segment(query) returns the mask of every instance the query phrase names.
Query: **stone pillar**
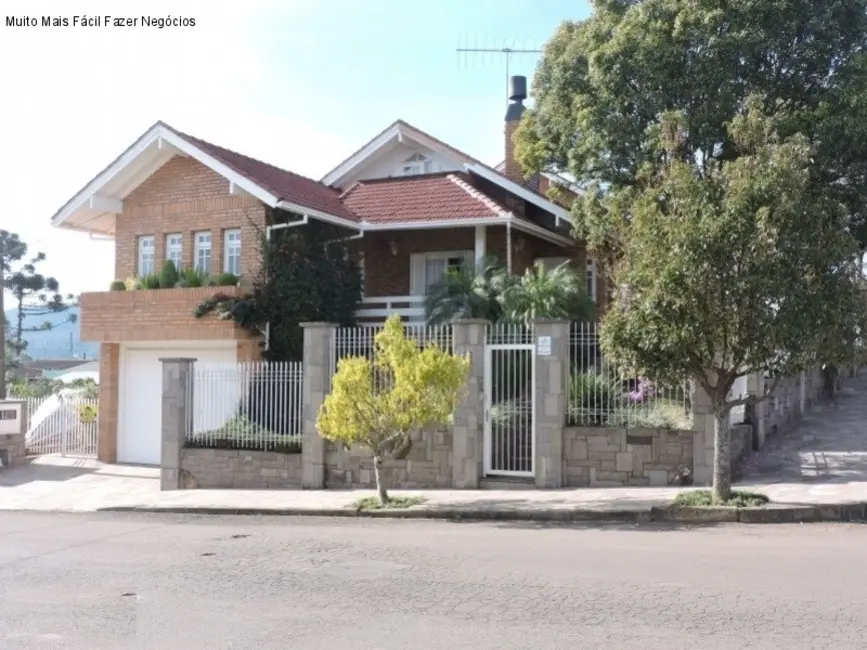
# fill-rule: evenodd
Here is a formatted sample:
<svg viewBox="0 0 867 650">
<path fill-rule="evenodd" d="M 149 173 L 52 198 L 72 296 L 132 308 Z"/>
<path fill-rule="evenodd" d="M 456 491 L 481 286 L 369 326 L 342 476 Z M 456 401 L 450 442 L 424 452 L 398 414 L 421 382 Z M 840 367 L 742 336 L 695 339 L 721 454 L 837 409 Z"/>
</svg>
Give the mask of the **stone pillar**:
<svg viewBox="0 0 867 650">
<path fill-rule="evenodd" d="M 549 489 L 560 488 L 563 484 L 563 433 L 568 401 L 567 388 L 569 361 L 569 344 L 570 326 L 568 321 L 552 320 L 536 320 L 535 325 L 536 349 L 534 374 L 535 384 L 534 414 L 535 424 L 534 461 L 536 487 Z"/>
<path fill-rule="evenodd" d="M 484 437 L 484 386 L 486 331 L 489 321 L 478 319 L 464 319 L 453 322 L 454 353 L 461 356 L 469 354 L 471 362 L 465 395 L 454 415 L 452 459 L 453 487 L 459 489 L 478 489 L 483 471 Z"/>
<path fill-rule="evenodd" d="M 100 462 L 112 464 L 117 462 L 117 437 L 118 431 L 119 397 L 120 351 L 119 344 L 110 342 L 100 344 L 100 352 L 99 367 L 100 371 L 97 457 Z"/>
<path fill-rule="evenodd" d="M 714 446 L 715 421 L 711 399 L 702 386 L 693 379 L 692 384 L 692 405 L 695 436 L 693 450 L 693 470 L 694 486 L 706 486 L 712 484 L 713 476 Z"/>
<path fill-rule="evenodd" d="M 26 448 L 25 439 L 28 426 L 28 404 L 27 400 L 12 399 L 0 400 L 0 414 L 4 415 L 0 419 L 0 457 L 5 456 L 5 465 L 0 462 L 0 468 L 22 465 L 26 462 Z"/>
<path fill-rule="evenodd" d="M 765 426 L 765 410 L 767 407 L 767 400 L 762 400 L 754 405 L 752 414 L 755 445 L 759 450 L 763 447 L 766 435 Z M 747 393 L 760 399 L 765 393 L 765 379 L 763 371 L 747 375 Z"/>
<path fill-rule="evenodd" d="M 304 332 L 303 360 L 302 449 L 302 489 L 323 489 L 325 485 L 325 458 L 326 442 L 319 435 L 316 425 L 316 420 L 321 406 L 330 389 L 332 375 L 335 370 L 334 363 L 334 346 L 336 326 L 328 323 L 313 322 L 300 324 Z"/>
<path fill-rule="evenodd" d="M 160 489 L 163 491 L 179 489 L 182 449 L 188 425 L 193 415 L 193 365 L 195 358 L 162 358 L 162 405 L 161 428 L 161 458 Z"/>
</svg>

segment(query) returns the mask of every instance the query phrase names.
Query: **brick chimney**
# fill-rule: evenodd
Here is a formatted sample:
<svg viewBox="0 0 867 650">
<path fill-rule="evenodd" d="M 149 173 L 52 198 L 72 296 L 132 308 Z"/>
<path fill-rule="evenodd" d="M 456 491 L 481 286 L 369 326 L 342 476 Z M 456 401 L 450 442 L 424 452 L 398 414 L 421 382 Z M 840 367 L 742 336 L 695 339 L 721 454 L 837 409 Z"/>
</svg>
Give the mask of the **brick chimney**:
<svg viewBox="0 0 867 650">
<path fill-rule="evenodd" d="M 511 76 L 510 81 L 510 101 L 505 118 L 505 165 L 504 174 L 509 178 L 520 184 L 524 184 L 524 174 L 519 164 L 515 161 L 513 137 L 525 108 L 523 101 L 527 96 L 526 86 L 527 81 L 525 76 Z"/>
</svg>

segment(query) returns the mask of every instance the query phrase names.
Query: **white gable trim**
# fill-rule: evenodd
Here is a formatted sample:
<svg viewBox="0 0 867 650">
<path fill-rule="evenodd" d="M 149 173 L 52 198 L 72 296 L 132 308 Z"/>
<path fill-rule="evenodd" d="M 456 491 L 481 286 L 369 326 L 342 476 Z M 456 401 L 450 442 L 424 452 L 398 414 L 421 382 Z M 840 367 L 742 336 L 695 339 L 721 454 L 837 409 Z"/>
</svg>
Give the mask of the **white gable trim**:
<svg viewBox="0 0 867 650">
<path fill-rule="evenodd" d="M 402 122 L 396 122 L 368 143 L 360 150 L 345 160 L 322 178 L 320 182 L 330 186 L 339 185 L 349 174 L 367 161 L 391 141 L 396 139 L 403 144 L 408 144 L 408 141 L 412 141 L 444 157 L 456 159 L 461 164 L 475 163 L 475 160 L 435 140 L 414 128 Z"/>
<path fill-rule="evenodd" d="M 123 207 L 120 203 L 121 197 L 104 196 L 100 198 L 99 192 L 108 182 L 132 164 L 147 149 L 156 143 L 158 149 L 165 150 L 168 143 L 177 150 L 195 159 L 230 181 L 233 186 L 241 189 L 271 207 L 276 207 L 278 200 L 276 196 L 244 177 L 181 137 L 161 123 L 157 123 L 143 135 L 107 168 L 91 181 L 58 211 L 51 219 L 52 226 L 62 226 L 69 216 L 81 208 L 93 205 L 90 200 L 98 196 L 97 202 L 107 206 L 106 199 L 118 199 L 112 204 L 112 210 Z"/>
<path fill-rule="evenodd" d="M 554 203 L 520 185 L 483 165 L 476 163 L 476 164 L 464 164 L 466 170 L 496 184 L 519 197 L 553 214 L 555 217 L 557 225 L 563 220 L 570 224 L 570 213 Z"/>
</svg>

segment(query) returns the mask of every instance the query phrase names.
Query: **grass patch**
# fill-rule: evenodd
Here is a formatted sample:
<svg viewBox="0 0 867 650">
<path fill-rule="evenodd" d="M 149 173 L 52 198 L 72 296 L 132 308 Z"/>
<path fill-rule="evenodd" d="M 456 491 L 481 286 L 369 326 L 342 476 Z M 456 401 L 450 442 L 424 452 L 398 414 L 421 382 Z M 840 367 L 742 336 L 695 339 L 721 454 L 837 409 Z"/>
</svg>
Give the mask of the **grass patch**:
<svg viewBox="0 0 867 650">
<path fill-rule="evenodd" d="M 758 507 L 766 505 L 770 500 L 766 495 L 758 493 L 742 491 L 732 491 L 731 497 L 728 501 L 723 503 L 714 501 L 711 490 L 692 490 L 679 493 L 675 498 L 673 502 L 673 506 L 716 506 L 739 507 Z"/>
<path fill-rule="evenodd" d="M 421 496 L 399 496 L 391 497 L 387 504 L 382 504 L 377 496 L 362 497 L 351 505 L 357 510 L 401 509 L 405 509 L 423 503 L 427 500 Z"/>
</svg>

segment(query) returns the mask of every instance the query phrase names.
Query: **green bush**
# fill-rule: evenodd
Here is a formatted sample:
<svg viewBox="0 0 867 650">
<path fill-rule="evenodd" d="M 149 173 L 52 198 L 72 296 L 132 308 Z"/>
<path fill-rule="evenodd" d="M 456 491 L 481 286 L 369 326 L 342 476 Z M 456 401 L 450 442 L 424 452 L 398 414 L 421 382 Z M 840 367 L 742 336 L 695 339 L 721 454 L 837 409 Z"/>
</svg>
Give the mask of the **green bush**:
<svg viewBox="0 0 867 650">
<path fill-rule="evenodd" d="M 661 400 L 651 401 L 646 405 L 634 406 L 630 408 L 617 408 L 608 416 L 607 425 L 613 427 L 634 427 L 654 429 L 691 430 L 693 424 L 691 415 L 687 413 L 683 404 L 670 400 Z"/>
<path fill-rule="evenodd" d="M 169 260 L 166 260 L 159 274 L 159 283 L 161 288 L 167 289 L 175 287 L 178 282 L 179 277 L 178 272 L 173 261 Z"/>
<path fill-rule="evenodd" d="M 243 415 L 239 415 L 225 423 L 222 427 L 195 435 L 185 440 L 184 447 L 191 448 L 232 449 L 257 451 L 268 451 L 287 454 L 296 454 L 301 453 L 301 442 L 299 437 L 288 435 L 283 435 L 260 425 Z"/>
<path fill-rule="evenodd" d="M 219 286 L 235 286 L 238 284 L 239 280 L 238 276 L 227 272 L 225 272 L 220 274 L 217 278 L 216 283 Z"/>
<path fill-rule="evenodd" d="M 121 280 L 114 280 L 110 285 L 110 291 L 123 291 L 127 290 L 127 286 L 125 282 Z"/>
<path fill-rule="evenodd" d="M 193 288 L 206 287 L 212 284 L 209 274 L 194 268 L 185 268 L 182 272 L 178 282 L 178 286 L 189 288 Z"/>
<path fill-rule="evenodd" d="M 602 424 L 608 413 L 614 410 L 621 404 L 624 392 L 621 382 L 617 379 L 615 374 L 607 372 L 605 368 L 599 369 L 591 367 L 588 371 L 573 374 L 570 379 L 569 391 L 570 421 L 591 424 Z"/>
<path fill-rule="evenodd" d="M 156 274 L 150 274 L 145 276 L 138 278 L 140 288 L 145 290 L 150 289 L 160 289 L 160 277 Z"/>
<path fill-rule="evenodd" d="M 140 279 L 134 276 L 129 276 L 124 282 L 126 289 L 130 291 L 137 290 L 142 288 Z"/>
</svg>

